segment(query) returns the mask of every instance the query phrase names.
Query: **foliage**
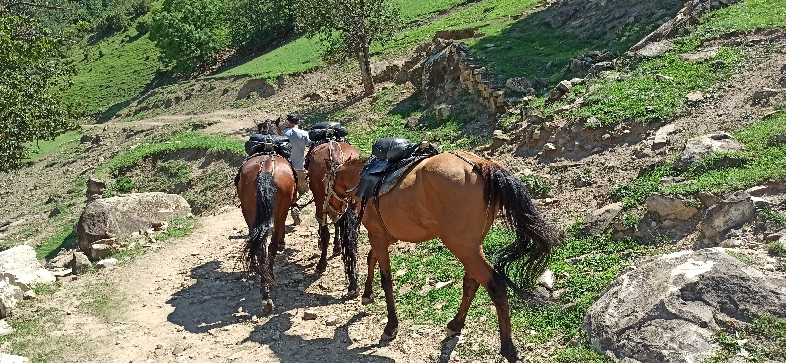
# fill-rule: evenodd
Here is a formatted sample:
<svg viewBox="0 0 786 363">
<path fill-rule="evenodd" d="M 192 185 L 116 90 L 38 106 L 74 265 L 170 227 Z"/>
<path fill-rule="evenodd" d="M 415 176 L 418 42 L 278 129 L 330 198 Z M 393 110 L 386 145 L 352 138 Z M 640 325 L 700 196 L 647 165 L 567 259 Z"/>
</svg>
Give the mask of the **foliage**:
<svg viewBox="0 0 786 363">
<path fill-rule="evenodd" d="M 298 25 L 309 37 L 318 36 L 322 43 L 326 45 L 325 57 L 328 61 L 337 62 L 355 57 L 359 62 L 366 94 L 371 94 L 374 90 L 369 61 L 370 59 L 369 48 L 370 44 L 387 41 L 394 34 L 400 21 L 397 7 L 393 7 L 390 0 L 330 0 L 324 1 L 302 0 L 295 0 L 295 9 Z"/>
<path fill-rule="evenodd" d="M 786 246 L 784 246 L 784 244 L 779 241 L 774 241 L 768 244 L 768 252 L 773 255 L 782 257 L 786 257 Z"/>
<path fill-rule="evenodd" d="M 532 174 L 524 174 L 520 176 L 521 182 L 525 185 L 527 189 L 533 196 L 537 198 L 545 196 L 552 190 L 552 186 L 548 180 L 538 175 Z"/>
<path fill-rule="evenodd" d="M 3 123 L 0 127 L 0 172 L 20 168 L 22 160 L 28 158 L 31 150 L 27 143 L 36 140 L 50 140 L 67 131 L 75 128 L 77 124 L 72 120 L 70 108 L 57 97 L 74 69 L 63 61 L 63 49 L 61 45 L 66 39 L 55 36 L 37 20 L 28 14 L 24 5 L 18 5 L 10 8 L 0 8 L 0 119 Z"/>
<path fill-rule="evenodd" d="M 673 163 L 666 163 L 657 165 L 647 169 L 642 170 L 636 178 L 625 184 L 618 185 L 612 192 L 612 196 L 623 202 L 626 208 L 631 208 L 636 206 L 642 204 L 649 195 L 658 190 L 661 178 L 667 177 L 672 175 Z"/>
<path fill-rule="evenodd" d="M 226 16 L 232 47 L 247 50 L 257 50 L 282 40 L 291 35 L 294 30 L 294 16 L 292 12 L 292 5 L 294 0 L 235 0 L 226 3 Z"/>
<path fill-rule="evenodd" d="M 154 10 L 149 32 L 150 38 L 161 51 L 161 58 L 164 64 L 172 65 L 174 70 L 178 72 L 187 73 L 214 63 L 217 58 L 218 52 L 229 45 L 229 30 L 225 20 L 221 0 L 165 0 L 161 9 Z"/>
<path fill-rule="evenodd" d="M 133 165 L 142 159 L 148 156 L 165 152 L 183 149 L 203 149 L 216 152 L 227 151 L 245 155 L 243 144 L 242 140 L 231 139 L 223 135 L 205 134 L 198 132 L 191 132 L 172 135 L 164 135 L 162 140 L 151 140 L 151 142 L 141 144 L 132 150 L 116 155 L 97 168 L 96 173 L 99 174 L 108 173 L 112 176 L 118 176 L 121 169 Z"/>
</svg>

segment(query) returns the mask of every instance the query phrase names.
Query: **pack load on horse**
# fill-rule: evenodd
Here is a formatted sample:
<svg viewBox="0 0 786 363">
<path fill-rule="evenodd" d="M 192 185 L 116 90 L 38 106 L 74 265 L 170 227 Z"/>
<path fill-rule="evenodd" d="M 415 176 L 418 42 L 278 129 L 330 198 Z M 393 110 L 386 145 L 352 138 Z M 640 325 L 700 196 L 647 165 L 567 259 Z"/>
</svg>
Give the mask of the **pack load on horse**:
<svg viewBox="0 0 786 363">
<path fill-rule="evenodd" d="M 372 250 L 368 256 L 368 275 L 362 297 L 364 304 L 373 301 L 373 280 L 375 265 L 379 265 L 382 285 L 387 305 L 387 323 L 384 329 L 383 339 L 395 339 L 398 327 L 388 246 L 399 241 L 421 243 L 438 238 L 464 266 L 463 293 L 458 313 L 447 325 L 449 334 L 458 334 L 464 326 L 467 314 L 478 287 L 483 285 L 497 310 L 502 354 L 510 362 L 518 361 L 518 354 L 512 340 L 508 288 L 521 298 L 528 296 L 521 286 L 529 286 L 545 269 L 549 261 L 552 247 L 558 238 L 536 209 L 525 187 L 518 178 L 498 164 L 464 151 L 437 153 L 430 143 L 414 144 L 405 139 L 386 138 L 375 143 L 373 157 L 348 160 L 336 170 L 333 191 L 337 196 L 329 201 L 335 209 L 343 201 L 357 202 L 356 209 L 348 209 L 344 215 L 348 224 L 357 227 L 342 229 L 341 243 L 344 250 L 356 251 L 359 223 L 364 223 Z M 494 254 L 492 265 L 485 257 L 481 246 L 500 210 L 505 221 L 515 234 L 514 241 Z M 357 272 L 348 275 L 356 277 Z"/>
<path fill-rule="evenodd" d="M 358 149 L 346 142 L 347 130 L 337 122 L 322 122 L 314 125 L 308 134 L 312 144 L 306 158 L 305 166 L 309 176 L 309 186 L 315 202 L 316 214 L 319 225 L 319 240 L 318 244 L 321 250 L 321 255 L 316 267 L 318 273 L 324 272 L 327 266 L 327 252 L 329 245 L 330 235 L 329 228 L 330 224 L 335 224 L 333 256 L 343 252 L 343 258 L 350 283 L 348 294 L 353 297 L 358 295 L 357 277 L 349 276 L 357 270 L 349 267 L 355 265 L 355 254 L 347 255 L 350 251 L 342 251 L 338 237 L 342 228 L 355 228 L 354 223 L 350 226 L 346 225 L 346 219 L 342 217 L 347 208 L 355 208 L 349 204 L 349 200 L 337 200 L 339 207 L 335 208 L 328 202 L 336 197 L 333 188 L 335 173 L 339 166 L 350 159 L 359 157 Z"/>
<path fill-rule="evenodd" d="M 244 249 L 244 257 L 249 271 L 255 273 L 260 277 L 263 302 L 262 310 L 266 314 L 271 313 L 274 307 L 270 294 L 270 289 L 275 286 L 273 267 L 276 253 L 284 248 L 285 223 L 288 212 L 294 201 L 296 183 L 293 169 L 287 158 L 290 149 L 288 139 L 282 136 L 280 118 L 275 121 L 268 120 L 257 124 L 258 134 L 253 135 L 245 145 L 248 156 L 241 167 L 235 181 L 242 212 L 249 229 L 249 236 Z M 266 242 L 270 237 L 270 243 Z"/>
</svg>

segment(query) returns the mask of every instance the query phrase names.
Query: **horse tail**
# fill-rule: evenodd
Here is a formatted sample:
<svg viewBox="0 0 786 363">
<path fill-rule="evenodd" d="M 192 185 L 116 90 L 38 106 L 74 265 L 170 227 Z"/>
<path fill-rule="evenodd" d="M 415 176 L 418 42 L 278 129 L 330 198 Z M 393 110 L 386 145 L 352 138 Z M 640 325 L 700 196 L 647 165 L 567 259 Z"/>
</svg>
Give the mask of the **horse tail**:
<svg viewBox="0 0 786 363">
<path fill-rule="evenodd" d="M 484 196 L 487 204 L 495 214 L 500 209 L 508 226 L 515 231 L 515 240 L 509 245 L 498 250 L 493 257 L 493 269 L 505 278 L 513 291 L 520 297 L 525 297 L 523 287 L 532 286 L 535 279 L 541 275 L 548 265 L 552 248 L 555 244 L 557 239 L 553 231 L 536 209 L 527 190 L 522 182 L 512 173 L 495 163 L 483 162 L 475 165 L 485 180 Z"/>
<path fill-rule="evenodd" d="M 264 266 L 267 255 L 267 240 L 272 233 L 273 216 L 275 207 L 275 199 L 276 189 L 273 178 L 272 172 L 261 172 L 257 175 L 256 186 L 257 204 L 256 215 L 252 229 L 244 249 L 244 258 L 246 262 L 248 271 L 254 272 L 258 274 L 264 284 L 271 285 L 273 282 L 273 277 L 271 271 L 267 271 Z"/>
<path fill-rule="evenodd" d="M 357 245 L 360 220 L 351 204 L 340 218 L 336 222 L 341 243 L 341 251 L 346 275 L 350 281 L 357 281 L 357 271 L 356 267 L 357 261 Z"/>
</svg>

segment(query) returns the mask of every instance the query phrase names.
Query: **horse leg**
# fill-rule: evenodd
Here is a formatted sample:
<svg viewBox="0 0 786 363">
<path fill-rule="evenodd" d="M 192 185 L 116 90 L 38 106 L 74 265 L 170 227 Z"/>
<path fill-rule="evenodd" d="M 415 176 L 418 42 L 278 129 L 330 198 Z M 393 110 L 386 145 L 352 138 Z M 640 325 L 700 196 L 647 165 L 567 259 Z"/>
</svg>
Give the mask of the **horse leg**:
<svg viewBox="0 0 786 363">
<path fill-rule="evenodd" d="M 479 283 L 486 289 L 497 311 L 501 345 L 500 354 L 510 362 L 518 361 L 517 351 L 513 343 L 511 331 L 510 308 L 507 293 L 507 284 L 505 278 L 494 271 L 483 255 L 481 248 L 473 249 L 466 248 L 466 243 L 455 243 L 442 237 L 443 242 L 459 260 L 465 268 L 466 274 Z M 471 301 L 462 301 L 457 318 L 467 314 L 463 309 L 468 309 Z M 465 277 L 465 286 L 464 297 L 468 297 L 467 281 Z"/>
<path fill-rule="evenodd" d="M 341 249 L 340 232 L 340 228 L 337 222 L 334 229 L 333 243 L 334 243 L 332 252 L 332 256 L 336 256 L 341 254 Z"/>
<path fill-rule="evenodd" d="M 447 325 L 447 335 L 450 337 L 461 334 L 461 331 L 465 325 L 466 316 L 480 284 L 466 272 L 463 278 L 463 290 L 461 303 L 458 311 L 456 315 Z"/>
<path fill-rule="evenodd" d="M 377 260 L 373 255 L 373 250 L 370 250 L 367 257 L 368 274 L 366 279 L 364 291 L 362 297 L 361 303 L 364 305 L 368 305 L 374 301 L 373 290 L 373 284 L 374 276 L 376 265 Z"/>
<path fill-rule="evenodd" d="M 388 246 L 387 244 L 382 248 L 377 249 L 379 253 L 374 253 L 379 264 L 382 286 L 385 294 L 387 309 L 387 323 L 384 329 L 382 339 L 385 340 L 391 340 L 395 338 L 397 334 L 399 324 L 395 307 L 395 298 L 393 294 L 393 284 L 391 272 L 390 258 L 389 257 Z M 375 248 L 374 244 L 372 244 L 372 248 Z"/>
<path fill-rule="evenodd" d="M 321 251 L 320 259 L 316 267 L 316 273 L 322 273 L 326 270 L 327 264 L 327 253 L 330 236 L 328 226 L 326 225 L 320 225 L 319 230 L 319 240 L 318 244 Z"/>
</svg>

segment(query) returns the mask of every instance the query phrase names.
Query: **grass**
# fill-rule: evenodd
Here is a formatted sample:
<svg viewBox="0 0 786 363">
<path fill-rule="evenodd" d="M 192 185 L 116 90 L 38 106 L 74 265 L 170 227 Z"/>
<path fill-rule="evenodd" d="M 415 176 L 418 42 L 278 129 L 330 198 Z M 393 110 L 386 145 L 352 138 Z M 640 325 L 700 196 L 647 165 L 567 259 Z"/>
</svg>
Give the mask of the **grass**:
<svg viewBox="0 0 786 363">
<path fill-rule="evenodd" d="M 77 307 L 80 311 L 93 316 L 105 323 L 113 323 L 121 314 L 121 301 L 118 297 L 119 292 L 117 287 L 105 281 L 99 281 L 91 284 L 81 295 L 81 302 Z"/>
<path fill-rule="evenodd" d="M 586 119 L 594 116 L 594 121 L 588 123 L 587 127 L 595 128 L 606 127 L 623 122 L 649 122 L 665 120 L 675 116 L 677 112 L 685 103 L 685 95 L 695 91 L 705 92 L 718 81 L 726 79 L 734 73 L 735 67 L 743 58 L 742 50 L 735 48 L 721 48 L 716 57 L 705 61 L 693 63 L 680 61 L 675 51 L 658 58 L 642 62 L 636 69 L 626 75 L 627 79 L 621 82 L 613 78 L 602 78 L 587 95 L 585 105 L 572 112 L 571 116 Z M 657 75 L 663 75 L 674 78 L 670 81 L 663 81 L 658 79 Z"/>
<path fill-rule="evenodd" d="M 520 180 L 525 186 L 530 193 L 532 195 L 537 198 L 546 196 L 552 190 L 552 186 L 548 180 L 538 175 L 521 175 Z"/>
<path fill-rule="evenodd" d="M 773 255 L 781 257 L 786 257 L 786 246 L 782 243 L 778 241 L 774 241 L 768 244 L 768 252 L 772 255 Z"/>
<path fill-rule="evenodd" d="M 53 140 L 32 142 L 28 146 L 31 150 L 28 161 L 37 161 L 44 157 L 71 147 L 78 145 L 80 141 L 80 135 L 78 131 L 70 131 L 57 137 Z"/>
<path fill-rule="evenodd" d="M 747 354 L 743 355 L 745 362 L 755 362 L 770 361 L 777 362 L 786 360 L 786 319 L 781 319 L 765 313 L 753 314 L 751 323 L 743 326 L 733 327 L 736 331 L 731 334 L 724 331 L 716 333 L 714 337 L 721 349 L 715 356 L 706 359 L 701 363 L 717 363 L 728 362 L 731 358 L 736 356 L 744 350 Z"/>
<path fill-rule="evenodd" d="M 35 248 L 37 260 L 54 258 L 62 249 L 73 249 L 79 246 L 78 245 L 74 226 L 77 220 L 74 219 L 67 221 L 58 233 L 45 239 L 42 243 Z"/>
<path fill-rule="evenodd" d="M 3 351 L 11 354 L 24 356 L 34 363 L 41 363 L 67 360 L 78 361 L 91 361 L 93 352 L 90 346 L 86 345 L 84 337 L 68 334 L 55 336 L 49 335 L 53 332 L 61 330 L 63 326 L 64 312 L 54 308 L 44 308 L 38 310 L 35 314 L 26 316 L 18 315 L 7 318 L 7 322 L 14 328 L 14 332 L 8 335 L 0 336 L 0 342 L 4 347 Z"/>
<path fill-rule="evenodd" d="M 675 171 L 672 162 L 666 162 L 643 170 L 637 178 L 616 187 L 612 194 L 615 198 L 624 202 L 626 208 L 631 208 L 642 204 L 649 195 L 656 192 L 672 195 L 682 195 L 691 194 L 701 191 L 708 191 L 718 194 L 747 188 L 766 182 L 777 182 L 786 178 L 786 144 L 775 144 L 770 141 L 773 136 L 786 133 L 786 115 L 776 114 L 766 119 L 758 121 L 733 133 L 735 137 L 745 145 L 745 150 L 734 154 L 749 161 L 744 165 L 737 167 L 708 168 L 714 159 L 711 155 L 706 162 L 684 172 Z M 678 184 L 667 186 L 660 186 L 660 178 L 678 176 L 695 182 Z M 786 217 L 771 211 L 768 215 L 777 223 L 778 217 L 782 218 L 782 223 L 786 226 Z"/>
<path fill-rule="evenodd" d="M 73 84 L 63 95 L 65 101 L 84 105 L 88 113 L 101 113 L 121 108 L 126 105 L 147 87 L 153 84 L 158 71 L 163 66 L 158 59 L 159 52 L 154 43 L 149 40 L 147 35 L 140 36 L 132 25 L 127 30 L 104 39 L 94 45 L 85 44 L 75 47 L 71 58 L 77 63 L 77 74 L 72 78 Z"/>
<path fill-rule="evenodd" d="M 727 249 L 728 250 L 724 250 L 728 255 L 742 262 L 747 265 L 751 265 L 752 261 L 747 255 L 740 253 L 735 252 Z"/>
<path fill-rule="evenodd" d="M 116 155 L 103 164 L 98 168 L 96 173 L 107 173 L 113 176 L 117 177 L 122 169 L 132 166 L 144 158 L 151 156 L 183 149 L 201 149 L 213 152 L 232 152 L 245 155 L 243 144 L 243 140 L 237 140 L 224 135 L 214 134 L 207 134 L 199 132 L 185 132 L 172 135 L 165 135 L 146 143 L 141 144 L 132 150 Z"/>
<path fill-rule="evenodd" d="M 50 295 L 54 294 L 57 291 L 63 286 L 59 281 L 54 283 L 46 283 L 36 284 L 33 289 L 33 290 L 37 296 Z"/>
<path fill-rule="evenodd" d="M 511 312 L 513 328 L 519 338 L 534 342 L 556 339 L 566 346 L 571 338 L 582 335 L 579 330 L 584 315 L 597 296 L 610 284 L 621 270 L 631 263 L 633 258 L 644 250 L 641 246 L 630 240 L 614 241 L 608 236 L 580 236 L 575 225 L 564 245 L 555 249 L 550 266 L 555 275 L 555 290 L 565 291 L 560 300 L 545 306 L 532 306 L 515 299 L 511 300 L 512 308 Z M 461 299 L 461 283 L 464 271 L 461 265 L 445 247 L 435 240 L 420 245 L 411 253 L 392 256 L 392 270 L 395 277 L 397 308 L 401 318 L 412 320 L 414 324 L 426 323 L 442 327 L 455 315 Z M 481 287 L 468 314 L 468 321 L 485 321 L 484 329 L 491 335 L 496 331 L 496 316 L 487 293 Z M 489 258 L 499 248 L 510 243 L 513 238 L 511 231 L 500 227 L 493 227 L 484 241 L 483 249 Z M 587 345 L 563 350 L 559 356 L 559 361 L 567 362 L 592 361 L 604 362 L 603 358 L 591 352 Z M 583 256 L 581 261 L 573 265 L 565 263 L 566 259 Z M 447 286 L 437 289 L 433 289 L 437 282 L 451 282 Z M 380 309 L 384 308 L 383 303 L 377 303 Z M 534 329 L 535 334 L 525 333 Z"/>
<path fill-rule="evenodd" d="M 748 0 L 741 3 L 718 10 L 705 16 L 700 26 L 690 35 L 678 40 L 677 44 L 683 48 L 692 49 L 709 39 L 733 32 L 738 32 L 742 33 L 760 29 L 764 30 L 782 28 L 786 25 L 786 3 L 779 0 Z"/>
<path fill-rule="evenodd" d="M 250 61 L 231 69 L 217 75 L 214 77 L 227 77 L 245 75 L 249 75 L 258 78 L 274 79 L 279 76 L 300 73 L 324 65 L 323 61 L 319 59 L 322 53 L 322 49 L 317 38 L 309 39 L 304 36 L 287 43 Z"/>
</svg>

